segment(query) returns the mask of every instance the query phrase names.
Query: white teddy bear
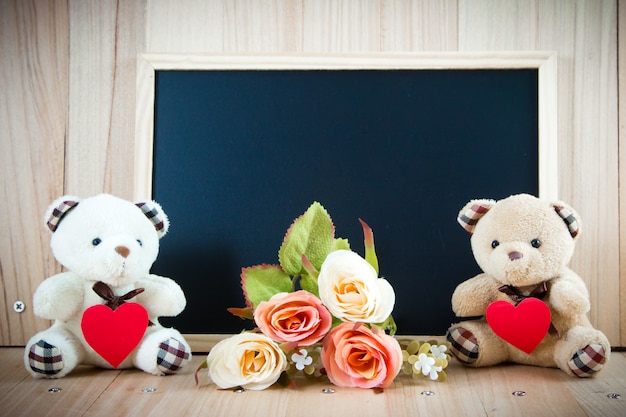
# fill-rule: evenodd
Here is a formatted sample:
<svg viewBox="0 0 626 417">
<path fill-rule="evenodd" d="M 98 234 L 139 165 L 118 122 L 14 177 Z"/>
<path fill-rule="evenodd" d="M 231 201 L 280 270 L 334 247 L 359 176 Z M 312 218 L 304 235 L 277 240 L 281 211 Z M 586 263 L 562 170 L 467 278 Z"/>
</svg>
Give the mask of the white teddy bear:
<svg viewBox="0 0 626 417">
<path fill-rule="evenodd" d="M 131 202 L 106 194 L 102 194 L 82 200 L 73 196 L 64 196 L 54 201 L 46 211 L 45 220 L 47 227 L 52 231 L 51 246 L 55 257 L 67 271 L 45 279 L 37 289 L 33 299 L 34 312 L 37 316 L 55 321 L 51 327 L 33 336 L 26 345 L 24 359 L 26 368 L 33 377 L 62 378 L 81 363 L 106 368 L 128 368 L 134 366 L 148 373 L 159 375 L 175 373 L 191 360 L 191 349 L 178 330 L 161 326 L 158 321 L 159 316 L 176 316 L 185 308 L 186 300 L 181 288 L 171 279 L 151 274 L 149 270 L 157 257 L 160 238 L 168 231 L 169 221 L 159 204 L 153 201 Z"/>
</svg>

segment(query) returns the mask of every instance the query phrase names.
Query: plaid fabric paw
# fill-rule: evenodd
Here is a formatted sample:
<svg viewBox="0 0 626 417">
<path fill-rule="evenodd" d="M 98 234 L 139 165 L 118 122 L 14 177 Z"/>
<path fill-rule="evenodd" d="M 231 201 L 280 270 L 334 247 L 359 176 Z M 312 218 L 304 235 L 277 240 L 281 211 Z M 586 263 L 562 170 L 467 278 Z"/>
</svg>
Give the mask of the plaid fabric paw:
<svg viewBox="0 0 626 417">
<path fill-rule="evenodd" d="M 40 340 L 30 348 L 28 356 L 31 369 L 35 372 L 46 375 L 54 375 L 60 372 L 64 367 L 62 355 L 60 349 L 42 340 Z"/>
<path fill-rule="evenodd" d="M 182 367 L 184 362 L 190 357 L 190 353 L 186 350 L 185 346 L 181 342 L 174 338 L 170 338 L 159 344 L 159 351 L 157 355 L 157 366 L 159 370 L 166 374 L 172 374 L 178 371 Z"/>
<path fill-rule="evenodd" d="M 604 348 L 599 343 L 586 346 L 575 353 L 568 363 L 569 367 L 576 376 L 581 377 L 591 377 L 602 369 L 606 360 Z"/>
<path fill-rule="evenodd" d="M 479 355 L 478 350 L 478 343 L 473 333 L 461 327 L 458 327 L 451 330 L 447 335 L 447 341 L 451 343 L 451 353 L 461 362 L 465 364 L 472 364 L 477 360 Z"/>
</svg>

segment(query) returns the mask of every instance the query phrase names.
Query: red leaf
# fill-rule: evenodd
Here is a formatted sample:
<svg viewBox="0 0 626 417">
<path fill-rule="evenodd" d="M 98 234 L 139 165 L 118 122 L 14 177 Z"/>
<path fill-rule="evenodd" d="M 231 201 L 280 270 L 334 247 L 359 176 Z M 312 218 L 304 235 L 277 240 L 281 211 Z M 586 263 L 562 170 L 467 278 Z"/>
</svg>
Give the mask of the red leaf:
<svg viewBox="0 0 626 417">
<path fill-rule="evenodd" d="M 242 319 L 253 319 L 253 308 L 249 307 L 240 308 L 234 307 L 230 307 L 232 308 L 227 308 L 227 311 L 236 316 Z"/>
</svg>

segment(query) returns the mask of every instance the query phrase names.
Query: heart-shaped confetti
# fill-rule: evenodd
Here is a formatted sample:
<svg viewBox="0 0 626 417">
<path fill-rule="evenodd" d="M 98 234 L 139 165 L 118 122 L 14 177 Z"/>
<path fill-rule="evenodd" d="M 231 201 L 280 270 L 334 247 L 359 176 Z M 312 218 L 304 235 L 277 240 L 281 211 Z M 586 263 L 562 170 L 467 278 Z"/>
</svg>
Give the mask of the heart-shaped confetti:
<svg viewBox="0 0 626 417">
<path fill-rule="evenodd" d="M 148 314 L 145 308 L 139 304 L 132 302 L 126 302 L 114 310 L 101 304 L 90 307 L 84 311 L 81 323 L 81 328 L 86 341 L 99 355 L 115 368 L 120 365 L 140 342 L 148 326 L 149 321 Z"/>
<path fill-rule="evenodd" d="M 489 305 L 486 312 L 486 320 L 496 335 L 517 348 L 529 354 L 536 348 L 546 335 L 550 327 L 551 319 L 551 314 L 548 306 L 542 301 L 536 298 L 526 298 L 516 306 L 504 300 L 494 302 Z"/>
</svg>

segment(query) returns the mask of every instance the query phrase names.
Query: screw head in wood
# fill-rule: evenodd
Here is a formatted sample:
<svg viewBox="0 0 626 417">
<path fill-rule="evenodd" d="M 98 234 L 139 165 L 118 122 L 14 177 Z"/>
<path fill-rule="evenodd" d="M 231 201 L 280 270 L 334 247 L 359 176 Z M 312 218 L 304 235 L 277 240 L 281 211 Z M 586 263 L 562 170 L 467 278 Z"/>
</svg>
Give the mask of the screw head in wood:
<svg viewBox="0 0 626 417">
<path fill-rule="evenodd" d="M 19 300 L 14 302 L 13 307 L 14 311 L 18 313 L 22 313 L 25 309 L 25 304 L 21 301 Z"/>
</svg>

